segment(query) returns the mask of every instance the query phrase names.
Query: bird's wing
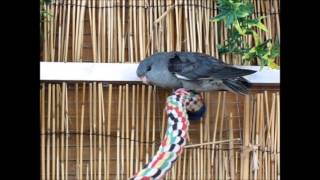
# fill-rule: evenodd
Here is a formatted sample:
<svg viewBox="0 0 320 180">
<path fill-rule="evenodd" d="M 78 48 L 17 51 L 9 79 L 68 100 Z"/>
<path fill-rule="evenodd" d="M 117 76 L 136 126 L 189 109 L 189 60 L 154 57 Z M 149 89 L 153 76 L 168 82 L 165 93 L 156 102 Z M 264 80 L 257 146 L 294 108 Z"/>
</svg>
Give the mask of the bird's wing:
<svg viewBox="0 0 320 180">
<path fill-rule="evenodd" d="M 177 78 L 182 79 L 189 80 L 212 79 L 223 79 L 234 78 L 254 73 L 255 71 L 236 68 L 226 64 L 221 61 L 214 58 L 205 54 L 195 53 L 181 52 L 183 53 L 174 53 L 170 58 L 168 64 L 168 69 L 171 73 L 175 74 Z"/>
</svg>

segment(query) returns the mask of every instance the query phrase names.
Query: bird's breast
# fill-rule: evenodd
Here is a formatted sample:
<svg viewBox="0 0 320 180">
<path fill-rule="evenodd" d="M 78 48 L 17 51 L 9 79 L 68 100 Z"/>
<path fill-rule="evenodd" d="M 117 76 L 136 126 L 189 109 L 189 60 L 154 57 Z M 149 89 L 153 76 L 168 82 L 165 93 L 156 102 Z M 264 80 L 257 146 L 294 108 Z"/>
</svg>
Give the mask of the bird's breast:
<svg viewBox="0 0 320 180">
<path fill-rule="evenodd" d="M 147 78 L 150 83 L 157 86 L 164 88 L 180 88 L 182 87 L 182 83 L 174 76 L 170 73 L 162 72 L 154 72 L 154 73 L 147 75 Z"/>
</svg>

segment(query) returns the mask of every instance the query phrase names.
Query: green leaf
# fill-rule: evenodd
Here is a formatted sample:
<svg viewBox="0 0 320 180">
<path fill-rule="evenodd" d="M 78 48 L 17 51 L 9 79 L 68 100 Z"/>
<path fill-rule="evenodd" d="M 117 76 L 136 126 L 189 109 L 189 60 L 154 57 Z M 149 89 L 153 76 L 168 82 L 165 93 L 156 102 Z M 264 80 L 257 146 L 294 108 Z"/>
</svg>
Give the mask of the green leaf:
<svg viewBox="0 0 320 180">
<path fill-rule="evenodd" d="M 267 28 L 266 27 L 263 23 L 259 22 L 256 26 L 260 29 L 266 32 L 268 32 Z"/>
<path fill-rule="evenodd" d="M 250 29 L 252 26 L 255 26 L 260 22 L 256 19 L 248 19 L 246 22 L 246 23 Z"/>
<path fill-rule="evenodd" d="M 221 13 L 216 16 L 210 19 L 210 21 L 215 22 L 217 22 L 223 20 L 225 18 L 225 14 L 223 13 Z"/>
<path fill-rule="evenodd" d="M 262 16 L 260 17 L 259 17 L 255 19 L 247 20 L 246 22 L 249 28 L 254 27 L 252 26 L 259 27 L 257 28 L 264 30 L 262 31 L 268 32 L 267 28 L 266 27 L 261 21 L 262 19 L 266 17 L 267 16 Z"/>
<path fill-rule="evenodd" d="M 43 11 L 42 14 L 44 17 L 52 17 L 54 16 L 50 13 L 46 11 Z"/>
<path fill-rule="evenodd" d="M 279 65 L 274 62 L 271 62 L 269 65 L 270 68 L 275 69 L 279 69 Z"/>
<path fill-rule="evenodd" d="M 241 35 L 245 35 L 245 31 L 241 28 L 238 20 L 237 19 L 234 21 L 234 25 L 236 29 Z"/>
<path fill-rule="evenodd" d="M 260 38 L 258 34 L 254 31 L 252 31 L 255 44 L 257 47 L 260 43 Z"/>
<path fill-rule="evenodd" d="M 238 10 L 236 12 L 236 16 L 240 18 L 243 18 L 248 16 L 252 14 L 253 12 L 253 5 L 252 7 L 250 3 L 245 4 L 241 3 L 243 4 L 239 5 Z"/>
<path fill-rule="evenodd" d="M 231 28 L 231 26 L 234 22 L 235 18 L 233 14 L 229 13 L 226 15 L 226 24 L 229 29 Z"/>
<path fill-rule="evenodd" d="M 45 3 L 48 4 L 52 2 L 52 0 L 44 0 Z"/>
</svg>

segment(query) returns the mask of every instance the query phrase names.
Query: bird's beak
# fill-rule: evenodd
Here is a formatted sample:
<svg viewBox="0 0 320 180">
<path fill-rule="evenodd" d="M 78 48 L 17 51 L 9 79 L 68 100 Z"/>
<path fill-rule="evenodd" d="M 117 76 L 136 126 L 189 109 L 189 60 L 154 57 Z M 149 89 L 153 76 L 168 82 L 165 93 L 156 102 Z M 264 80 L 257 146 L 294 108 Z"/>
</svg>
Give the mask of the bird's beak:
<svg viewBox="0 0 320 180">
<path fill-rule="evenodd" d="M 140 78 L 144 84 L 148 84 L 148 80 L 147 80 L 146 76 L 144 76 L 140 77 Z"/>
</svg>

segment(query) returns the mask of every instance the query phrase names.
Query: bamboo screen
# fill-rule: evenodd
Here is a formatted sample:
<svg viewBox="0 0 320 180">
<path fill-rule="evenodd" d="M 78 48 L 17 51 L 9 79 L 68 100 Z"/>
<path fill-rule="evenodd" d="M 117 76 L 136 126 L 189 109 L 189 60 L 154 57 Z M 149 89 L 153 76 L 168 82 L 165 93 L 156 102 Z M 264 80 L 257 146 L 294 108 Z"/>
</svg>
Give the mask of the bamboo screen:
<svg viewBox="0 0 320 180">
<path fill-rule="evenodd" d="M 171 91 L 155 87 L 137 84 L 111 84 L 104 82 L 80 82 L 76 83 L 66 82 L 56 83 L 42 82 L 40 90 L 41 150 L 41 179 L 127 179 L 142 168 L 156 151 L 166 128 L 165 100 Z M 53 15 L 43 22 L 43 36 L 41 57 L 42 61 L 83 62 L 106 62 L 135 63 L 157 51 L 195 51 L 213 55 L 220 58 L 227 63 L 240 64 L 239 57 L 228 55 L 218 56 L 217 44 L 222 43 L 226 36 L 225 28 L 220 24 L 209 22 L 209 18 L 217 14 L 216 1 L 182 0 L 178 1 L 148 0 L 127 1 L 123 0 L 60 0 L 44 7 Z M 212 92 L 203 94 L 207 108 L 207 113 L 204 120 L 190 123 L 188 143 L 196 145 L 186 149 L 165 178 L 168 179 L 280 179 L 279 92 L 278 87 L 254 87 L 247 98 L 227 92 Z M 263 39 L 280 37 L 279 0 L 254 0 L 255 16 L 266 15 L 265 22 L 269 30 L 267 34 L 259 32 Z M 218 142 L 215 144 L 203 144 L 214 141 Z M 253 39 L 246 39 L 251 44 Z"/>
</svg>

